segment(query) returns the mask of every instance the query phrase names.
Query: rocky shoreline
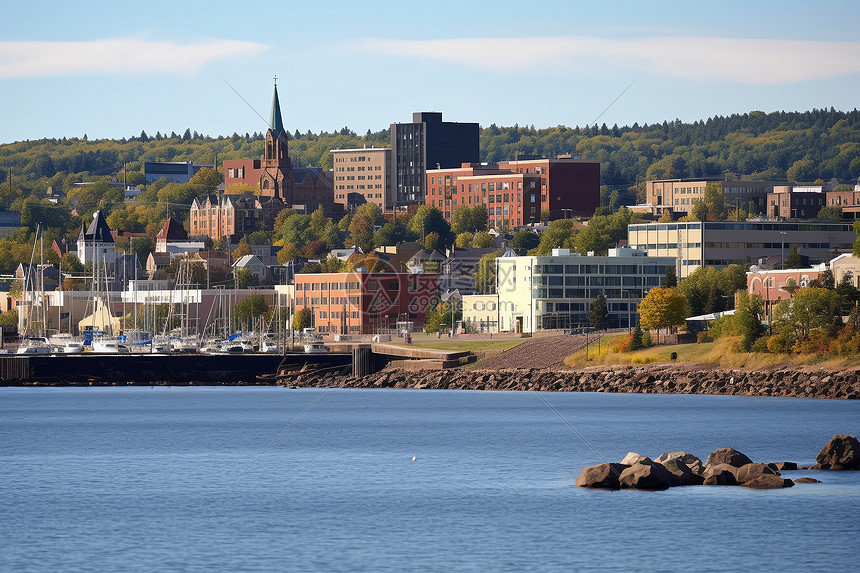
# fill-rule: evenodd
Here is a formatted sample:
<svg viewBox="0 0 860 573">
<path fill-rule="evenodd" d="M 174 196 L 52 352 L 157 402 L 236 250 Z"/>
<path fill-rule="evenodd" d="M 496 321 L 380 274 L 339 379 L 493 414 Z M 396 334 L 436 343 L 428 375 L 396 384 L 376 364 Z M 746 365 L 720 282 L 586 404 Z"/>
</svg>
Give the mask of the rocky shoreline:
<svg viewBox="0 0 860 573">
<path fill-rule="evenodd" d="M 686 452 L 674 452 L 662 454 L 654 460 L 631 451 L 620 463 L 605 463 L 584 468 L 576 479 L 576 486 L 584 488 L 662 490 L 677 486 L 710 485 L 740 486 L 753 489 L 777 489 L 791 487 L 798 483 L 822 483 L 814 478 L 804 477 L 793 479 L 782 477 L 782 471 L 801 470 L 860 470 L 860 441 L 853 435 L 842 434 L 834 436 L 817 455 L 815 465 L 799 467 L 795 462 L 756 463 L 742 453 L 732 448 L 720 448 L 711 453 L 704 465 L 698 457 Z"/>
<path fill-rule="evenodd" d="M 395 388 L 515 391 L 544 391 L 632 393 L 695 394 L 792 397 L 835 399 L 860 399 L 860 369 L 837 371 L 806 371 L 799 369 L 775 369 L 755 371 L 736 369 L 709 368 L 701 365 L 650 365 L 646 366 L 619 366 L 578 370 L 522 369 L 476 370 L 441 370 L 411 371 L 388 369 L 360 378 L 345 376 L 323 376 L 308 372 L 282 378 L 279 383 L 295 387 Z"/>
</svg>

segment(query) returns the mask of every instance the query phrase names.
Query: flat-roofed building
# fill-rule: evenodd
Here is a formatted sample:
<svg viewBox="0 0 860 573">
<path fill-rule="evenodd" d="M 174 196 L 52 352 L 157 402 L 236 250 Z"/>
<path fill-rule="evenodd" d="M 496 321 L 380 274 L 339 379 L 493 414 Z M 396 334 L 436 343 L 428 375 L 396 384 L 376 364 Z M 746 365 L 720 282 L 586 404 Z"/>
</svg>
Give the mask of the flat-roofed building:
<svg viewBox="0 0 860 573">
<path fill-rule="evenodd" d="M 611 327 L 632 328 L 638 321 L 638 304 L 649 289 L 662 284 L 668 267 L 675 265 L 674 258 L 649 256 L 643 251 L 626 248 L 609 250 L 608 256 L 582 256 L 567 249 L 554 249 L 551 256 L 503 256 L 496 259 L 496 274 L 500 331 L 532 333 L 543 330 L 570 329 L 588 325 L 588 314 L 594 299 L 601 295 L 606 298 L 609 314 L 608 320 Z"/>
<path fill-rule="evenodd" d="M 196 164 L 191 161 L 185 162 L 168 162 L 146 161 L 144 164 L 144 173 L 146 184 L 151 184 L 158 180 L 163 178 L 169 181 L 180 183 L 187 183 L 200 169 L 205 168 L 214 169 L 214 164 Z"/>
<path fill-rule="evenodd" d="M 331 149 L 333 160 L 334 202 L 343 206 L 346 210 L 365 202 L 375 203 L 384 211 L 393 210 L 393 206 L 390 179 L 391 165 L 391 148 L 363 148 L 359 149 Z"/>
<path fill-rule="evenodd" d="M 628 226 L 628 243 L 630 247 L 647 251 L 649 255 L 675 258 L 677 277 L 683 278 L 702 266 L 724 268 L 731 264 L 740 264 L 748 266 L 760 259 L 776 255 L 786 255 L 792 247 L 797 247 L 800 255 L 807 256 L 812 265 L 828 261 L 841 252 L 850 251 L 857 236 L 850 223 L 774 221 L 743 221 L 739 222 L 682 222 L 633 224 Z"/>
<path fill-rule="evenodd" d="M 480 159 L 480 146 L 479 142 L 480 126 L 476 123 L 442 122 L 442 113 L 434 112 L 415 112 L 411 123 L 392 123 L 390 127 L 392 158 L 392 169 L 391 173 L 392 191 L 391 199 L 388 204 L 397 204 L 424 203 L 426 189 L 426 170 L 436 168 L 455 168 L 464 163 L 478 163 Z"/>
<path fill-rule="evenodd" d="M 754 204 L 753 214 L 766 214 L 767 196 L 770 193 L 786 192 L 791 189 L 791 184 L 787 182 L 761 181 L 718 181 L 668 179 L 664 180 L 646 180 L 646 204 L 639 206 L 639 210 L 645 210 L 656 216 L 661 216 L 666 210 L 677 216 L 684 216 L 690 214 L 696 201 L 704 199 L 706 187 L 710 184 L 721 186 L 724 199 L 730 212 L 734 209 L 750 212 L 750 203 Z"/>
<path fill-rule="evenodd" d="M 541 210 L 548 211 L 551 220 L 570 218 L 577 216 L 586 217 L 592 216 L 600 204 L 600 162 L 561 155 L 554 159 L 525 156 L 520 156 L 514 161 L 500 161 L 498 165 L 500 169 L 508 169 L 513 173 L 540 176 L 540 206 L 538 218 Z"/>
<path fill-rule="evenodd" d="M 462 300 L 462 308 L 463 324 L 466 329 L 467 333 L 495 333 L 499 332 L 499 314 L 498 303 L 499 299 L 498 294 L 474 294 L 472 295 L 463 295 Z"/>
<path fill-rule="evenodd" d="M 398 331 L 398 324 L 410 323 L 414 330 L 423 330 L 427 307 L 438 294 L 438 274 L 349 272 L 345 273 L 331 273 L 297 274 L 295 278 L 295 309 L 309 308 L 313 314 L 313 326 L 319 335 L 356 335 L 380 333 L 392 333 Z"/>
</svg>

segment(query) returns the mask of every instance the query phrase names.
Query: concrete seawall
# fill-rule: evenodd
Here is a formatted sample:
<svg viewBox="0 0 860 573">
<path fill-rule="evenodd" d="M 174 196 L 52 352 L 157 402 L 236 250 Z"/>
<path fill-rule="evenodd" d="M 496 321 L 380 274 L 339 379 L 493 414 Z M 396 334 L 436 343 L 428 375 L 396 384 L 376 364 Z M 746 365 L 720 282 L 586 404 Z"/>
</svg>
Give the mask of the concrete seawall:
<svg viewBox="0 0 860 573">
<path fill-rule="evenodd" d="M 779 369 L 763 371 L 751 371 L 688 366 L 619 366 L 596 370 L 566 371 L 534 369 L 475 370 L 471 371 L 452 370 L 419 372 L 390 369 L 359 378 L 343 376 L 318 376 L 312 373 L 305 373 L 290 380 L 291 385 L 301 387 L 399 388 L 515 391 L 543 391 L 698 394 L 795 397 L 837 399 L 860 399 L 860 369 L 831 372 L 826 371 L 810 372 L 797 369 Z"/>
</svg>

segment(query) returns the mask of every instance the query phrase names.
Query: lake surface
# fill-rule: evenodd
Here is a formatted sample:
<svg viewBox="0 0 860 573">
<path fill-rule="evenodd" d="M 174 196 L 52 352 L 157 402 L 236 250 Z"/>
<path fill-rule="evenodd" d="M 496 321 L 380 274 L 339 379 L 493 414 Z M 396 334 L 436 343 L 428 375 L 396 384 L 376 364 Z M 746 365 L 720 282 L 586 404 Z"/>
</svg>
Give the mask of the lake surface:
<svg viewBox="0 0 860 573">
<path fill-rule="evenodd" d="M 0 388 L 0 571 L 568 571 L 577 570 L 720 571 L 752 569 L 854 571 L 860 530 L 860 472 L 784 472 L 787 477 L 813 476 L 825 482 L 772 491 L 698 486 L 655 492 L 585 490 L 572 485 L 583 466 L 622 459 L 629 450 L 654 457 L 665 451 L 686 450 L 704 459 L 715 448 L 733 446 L 757 461 L 810 463 L 834 433 L 860 434 L 860 402 L 749 397 L 399 390 L 289 389 L 271 387 L 181 388 Z"/>
</svg>

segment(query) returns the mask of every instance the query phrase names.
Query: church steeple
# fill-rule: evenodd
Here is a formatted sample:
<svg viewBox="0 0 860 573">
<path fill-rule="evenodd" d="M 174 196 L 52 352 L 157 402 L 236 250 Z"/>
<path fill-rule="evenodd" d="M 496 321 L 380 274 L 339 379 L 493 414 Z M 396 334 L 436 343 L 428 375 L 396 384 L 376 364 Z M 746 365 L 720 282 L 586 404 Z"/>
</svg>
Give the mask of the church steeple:
<svg viewBox="0 0 860 573">
<path fill-rule="evenodd" d="M 289 186 L 292 168 L 288 152 L 288 135 L 284 128 L 277 89 L 277 76 L 275 80 L 272 108 L 269 125 L 265 138 L 265 152 L 261 159 L 262 172 L 260 178 L 260 188 L 263 195 L 280 197 L 287 200 L 292 201 L 291 191 L 285 189 L 285 185 Z"/>
<path fill-rule="evenodd" d="M 284 130 L 281 113 L 277 88 L 277 76 L 274 77 L 274 90 L 271 114 L 270 118 L 269 127 L 274 133 L 276 138 Z"/>
</svg>

